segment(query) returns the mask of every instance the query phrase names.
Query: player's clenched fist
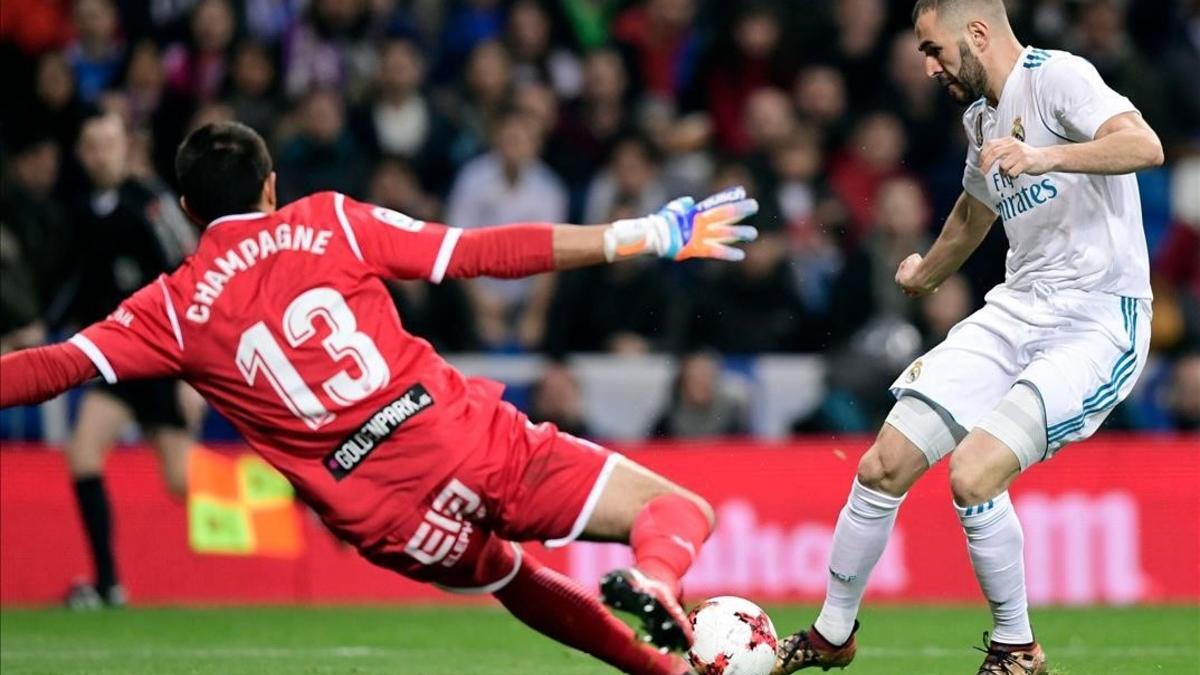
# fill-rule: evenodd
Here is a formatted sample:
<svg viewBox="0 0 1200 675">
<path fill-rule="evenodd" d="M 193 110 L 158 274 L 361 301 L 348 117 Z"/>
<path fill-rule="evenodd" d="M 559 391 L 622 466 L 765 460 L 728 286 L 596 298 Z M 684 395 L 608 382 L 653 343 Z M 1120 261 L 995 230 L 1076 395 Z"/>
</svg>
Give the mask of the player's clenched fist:
<svg viewBox="0 0 1200 675">
<path fill-rule="evenodd" d="M 895 277 L 895 281 L 909 297 L 921 297 L 936 292 L 936 287 L 920 279 L 919 272 L 923 257 L 919 254 L 914 253 L 903 260 L 899 265 Z"/>
<path fill-rule="evenodd" d="M 988 140 L 983 146 L 980 158 L 980 170 L 986 174 L 994 164 L 998 163 L 1000 171 L 1011 178 L 1024 174 L 1037 176 L 1048 172 L 1053 168 L 1048 148 L 1033 147 L 1013 137 Z"/>
<path fill-rule="evenodd" d="M 694 258 L 708 258 L 737 261 L 744 258 L 744 251 L 730 245 L 753 241 L 758 233 L 755 227 L 735 224 L 758 212 L 758 205 L 755 200 L 746 198 L 745 189 L 739 186 L 713 195 L 696 204 L 690 196 L 673 200 L 656 213 L 645 217 L 615 221 L 605 233 L 605 254 L 609 261 L 641 254 L 652 254 L 675 260 Z"/>
</svg>

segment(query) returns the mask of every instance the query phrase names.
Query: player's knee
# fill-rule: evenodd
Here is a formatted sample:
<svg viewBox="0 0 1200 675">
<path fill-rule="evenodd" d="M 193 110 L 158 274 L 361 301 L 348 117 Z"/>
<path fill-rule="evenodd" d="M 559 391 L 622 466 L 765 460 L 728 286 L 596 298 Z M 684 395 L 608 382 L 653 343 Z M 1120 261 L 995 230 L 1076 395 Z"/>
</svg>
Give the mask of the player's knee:
<svg viewBox="0 0 1200 675">
<path fill-rule="evenodd" d="M 857 481 L 866 487 L 877 490 L 885 479 L 885 472 L 882 460 L 879 455 L 874 446 L 860 459 L 857 470 Z"/>
<path fill-rule="evenodd" d="M 64 453 L 70 474 L 77 479 L 102 474 L 104 454 L 103 450 L 91 444 L 73 439 L 66 445 Z"/>
<path fill-rule="evenodd" d="M 860 460 L 857 472 L 857 478 L 859 483 L 870 489 L 897 497 L 905 494 L 916 478 L 903 468 L 902 463 L 893 459 L 890 454 L 878 441 Z"/>
<path fill-rule="evenodd" d="M 982 503 L 994 497 L 1002 491 L 1002 486 L 995 485 L 985 464 L 967 453 L 955 453 L 951 458 L 949 476 L 951 491 L 956 502 L 961 506 L 969 506 Z"/>
<path fill-rule="evenodd" d="M 677 488 L 663 494 L 659 495 L 655 498 L 667 496 L 672 500 L 676 500 L 682 498 L 696 507 L 704 517 L 711 531 L 715 528 L 717 520 L 715 510 L 709 501 L 697 494 L 682 488 Z M 643 511 L 655 499 L 649 499 L 642 507 Z"/>
</svg>

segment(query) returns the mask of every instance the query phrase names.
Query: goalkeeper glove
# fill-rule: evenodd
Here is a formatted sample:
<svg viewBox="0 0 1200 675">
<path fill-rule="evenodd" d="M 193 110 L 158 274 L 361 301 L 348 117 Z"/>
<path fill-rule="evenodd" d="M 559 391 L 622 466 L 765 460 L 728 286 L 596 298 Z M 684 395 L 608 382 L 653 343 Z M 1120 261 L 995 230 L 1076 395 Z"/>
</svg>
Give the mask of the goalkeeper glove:
<svg viewBox="0 0 1200 675">
<path fill-rule="evenodd" d="M 758 233 L 755 227 L 734 224 L 756 213 L 759 207 L 755 200 L 746 198 L 745 189 L 739 186 L 725 190 L 709 197 L 697 204 L 690 196 L 673 200 L 656 213 L 645 217 L 615 221 L 604 233 L 605 254 L 608 262 L 641 254 L 652 254 L 678 261 L 696 257 L 738 261 L 745 257 L 745 252 L 728 244 L 753 241 Z"/>
</svg>

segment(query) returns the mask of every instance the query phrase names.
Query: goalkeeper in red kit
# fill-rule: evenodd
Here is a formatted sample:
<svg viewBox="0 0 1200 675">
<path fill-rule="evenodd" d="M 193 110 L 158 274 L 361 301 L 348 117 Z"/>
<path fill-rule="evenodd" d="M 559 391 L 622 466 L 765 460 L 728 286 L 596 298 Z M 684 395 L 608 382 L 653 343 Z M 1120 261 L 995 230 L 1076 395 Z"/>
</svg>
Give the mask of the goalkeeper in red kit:
<svg viewBox="0 0 1200 675">
<path fill-rule="evenodd" d="M 678 650 L 690 645 L 691 630 L 680 602 L 680 580 L 714 526 L 712 509 L 704 500 L 617 454 L 529 419 L 501 398 L 502 384 L 459 374 L 423 340 L 407 333 L 382 280 L 523 276 L 641 256 L 738 260 L 743 252 L 729 245 L 755 238 L 755 228 L 734 224 L 758 210 L 742 189 L 727 190 L 696 205 L 690 198 L 676 199 L 654 215 L 597 226 L 517 224 L 466 231 L 412 218 L 326 191 L 277 208 L 273 165 L 263 140 L 247 126 L 225 121 L 197 129 L 180 146 L 175 162 L 185 210 L 204 230 L 195 253 L 177 269 L 135 292 L 108 317 L 60 344 L 12 353 L 0 359 L 0 407 L 37 403 L 99 376 L 109 382 L 168 377 L 185 379 L 235 425 L 251 447 L 285 475 L 331 530 L 375 564 L 455 592 L 492 594 L 516 617 L 536 630 L 630 673 L 678 675 L 689 671 L 681 658 L 642 643 L 599 602 L 637 614 L 655 646 Z M 539 540 L 553 548 L 577 539 L 629 543 L 636 564 L 603 577 L 599 597 L 533 559 L 517 542 Z"/>
</svg>

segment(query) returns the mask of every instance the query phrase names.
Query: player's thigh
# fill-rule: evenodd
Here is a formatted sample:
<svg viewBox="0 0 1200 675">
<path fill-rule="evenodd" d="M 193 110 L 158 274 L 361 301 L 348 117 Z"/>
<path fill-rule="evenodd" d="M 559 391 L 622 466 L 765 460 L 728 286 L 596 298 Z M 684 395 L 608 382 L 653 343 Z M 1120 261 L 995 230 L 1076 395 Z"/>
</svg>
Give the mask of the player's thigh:
<svg viewBox="0 0 1200 675">
<path fill-rule="evenodd" d="M 605 498 L 615 479 L 620 482 L 627 471 L 622 465 L 626 463 L 621 456 L 586 440 L 559 431 L 552 425 L 526 425 L 517 443 L 510 451 L 510 462 L 516 465 L 512 473 L 518 479 L 508 481 L 499 504 L 495 528 L 501 536 L 516 541 L 541 540 L 550 548 L 560 547 L 587 535 L 589 526 L 610 502 Z"/>
<path fill-rule="evenodd" d="M 711 506 L 705 499 L 623 456 L 618 458 L 611 474 L 599 497 L 580 538 L 593 541 L 627 541 L 634 521 L 649 501 L 664 495 L 677 494 L 692 500 L 706 516 L 711 524 L 715 525 L 715 515 Z"/>
<path fill-rule="evenodd" d="M 65 455 L 72 475 L 77 476 L 97 475 L 102 471 L 105 454 L 133 419 L 132 411 L 126 403 L 103 387 L 97 386 L 87 391 L 81 400 L 72 434 L 65 448 Z"/>
<path fill-rule="evenodd" d="M 187 473 L 190 451 L 194 444 L 194 438 L 189 430 L 171 427 L 159 427 L 145 431 L 158 456 L 163 477 L 169 492 L 176 497 L 184 497 L 187 491 Z"/>
<path fill-rule="evenodd" d="M 179 410 L 187 429 L 198 434 L 207 410 L 207 403 L 201 394 L 185 382 L 179 380 L 176 384 L 176 394 Z"/>
<path fill-rule="evenodd" d="M 125 384 L 124 395 L 144 436 L 156 451 L 159 457 L 161 470 L 169 491 L 177 497 L 186 494 L 187 454 L 195 440 L 185 415 L 185 407 L 180 397 L 184 392 L 179 381 L 167 379 L 149 379 Z"/>
<path fill-rule="evenodd" d="M 946 413 L 956 432 L 962 435 L 996 404 L 1012 386 L 1021 370 L 1020 341 L 1025 329 L 1024 323 L 1002 302 L 1008 298 L 994 290 L 989 296 L 989 303 L 955 326 L 944 341 L 917 359 L 892 383 L 890 390 L 898 398 L 908 395 L 923 399 L 942 412 Z"/>
<path fill-rule="evenodd" d="M 1068 443 L 1085 439 L 1094 433 L 1112 411 L 1133 389 L 1144 367 L 1149 347 L 1151 314 L 1149 301 L 1102 294 L 1092 294 L 1089 298 L 1068 296 L 1057 301 L 1067 321 L 1064 327 L 1044 339 L 1038 354 L 1018 378 L 1030 384 L 1040 395 L 1045 411 L 1046 433 L 1045 454 L 1035 461 L 1047 459 Z"/>
<path fill-rule="evenodd" d="M 541 540 L 551 549 L 581 538 L 605 541 L 626 541 L 634 519 L 648 501 L 663 494 L 681 494 L 694 501 L 712 518 L 711 508 L 703 499 L 624 457 L 588 441 L 559 431 L 551 424 L 532 425 L 523 414 L 504 404 L 497 413 L 493 437 L 507 438 L 506 447 L 493 450 L 503 453 L 508 468 L 498 489 L 485 486 L 482 494 L 485 501 L 490 501 L 491 525 L 501 537 L 514 541 Z"/>
</svg>

